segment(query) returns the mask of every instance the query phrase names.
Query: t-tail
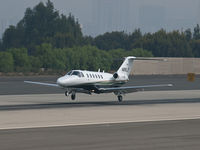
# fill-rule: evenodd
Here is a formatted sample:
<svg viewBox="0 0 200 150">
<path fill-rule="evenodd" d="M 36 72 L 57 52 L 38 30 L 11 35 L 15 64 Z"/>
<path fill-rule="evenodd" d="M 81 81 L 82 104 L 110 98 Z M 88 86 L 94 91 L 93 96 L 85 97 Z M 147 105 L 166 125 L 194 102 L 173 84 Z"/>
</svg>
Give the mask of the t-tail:
<svg viewBox="0 0 200 150">
<path fill-rule="evenodd" d="M 130 75 L 133 65 L 134 58 L 135 59 L 137 58 L 133 56 L 129 56 L 127 57 L 126 57 L 124 61 L 116 73 L 115 72 L 113 76 L 115 79 L 119 78 L 119 79 L 123 78 L 124 79 L 128 79 L 129 74 Z"/>
</svg>

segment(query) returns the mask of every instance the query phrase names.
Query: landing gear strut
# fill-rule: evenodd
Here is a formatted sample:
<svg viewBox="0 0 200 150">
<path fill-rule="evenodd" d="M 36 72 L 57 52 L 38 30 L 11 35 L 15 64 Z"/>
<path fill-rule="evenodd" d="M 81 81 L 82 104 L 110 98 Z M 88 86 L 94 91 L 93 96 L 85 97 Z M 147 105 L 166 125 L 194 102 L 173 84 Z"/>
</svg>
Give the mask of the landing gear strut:
<svg viewBox="0 0 200 150">
<path fill-rule="evenodd" d="M 121 95 L 118 95 L 118 101 L 121 102 L 122 102 L 123 98 Z"/>
<path fill-rule="evenodd" d="M 76 92 L 74 91 L 66 91 L 65 94 L 65 96 L 69 96 L 71 93 L 71 99 L 74 100 L 76 99 Z"/>
</svg>

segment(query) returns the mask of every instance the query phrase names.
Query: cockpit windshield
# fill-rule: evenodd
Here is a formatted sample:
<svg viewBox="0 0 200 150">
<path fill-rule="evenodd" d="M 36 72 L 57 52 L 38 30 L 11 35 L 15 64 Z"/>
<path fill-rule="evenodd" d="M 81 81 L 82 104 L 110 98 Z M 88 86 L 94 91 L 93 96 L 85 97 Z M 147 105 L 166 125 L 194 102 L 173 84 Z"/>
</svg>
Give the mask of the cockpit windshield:
<svg viewBox="0 0 200 150">
<path fill-rule="evenodd" d="M 73 76 L 71 75 L 74 75 L 80 77 L 84 77 L 83 73 L 79 71 L 73 71 L 73 70 L 69 72 L 65 75 Z"/>
<path fill-rule="evenodd" d="M 66 74 L 67 75 L 71 75 L 72 71 L 71 71 Z"/>
<path fill-rule="evenodd" d="M 71 75 L 75 75 L 81 77 L 81 75 L 79 71 L 73 71 Z"/>
</svg>

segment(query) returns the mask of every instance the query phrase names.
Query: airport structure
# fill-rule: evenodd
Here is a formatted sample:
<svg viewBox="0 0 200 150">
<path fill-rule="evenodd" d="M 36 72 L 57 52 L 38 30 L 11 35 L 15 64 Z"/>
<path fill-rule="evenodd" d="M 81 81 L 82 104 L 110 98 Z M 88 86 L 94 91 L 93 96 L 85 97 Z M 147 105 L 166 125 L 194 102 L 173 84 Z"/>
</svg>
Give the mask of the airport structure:
<svg viewBox="0 0 200 150">
<path fill-rule="evenodd" d="M 200 58 L 160 58 L 162 59 L 166 59 L 166 61 L 157 61 L 139 60 L 135 61 L 132 70 L 131 75 L 178 75 L 191 73 L 200 74 Z"/>
</svg>

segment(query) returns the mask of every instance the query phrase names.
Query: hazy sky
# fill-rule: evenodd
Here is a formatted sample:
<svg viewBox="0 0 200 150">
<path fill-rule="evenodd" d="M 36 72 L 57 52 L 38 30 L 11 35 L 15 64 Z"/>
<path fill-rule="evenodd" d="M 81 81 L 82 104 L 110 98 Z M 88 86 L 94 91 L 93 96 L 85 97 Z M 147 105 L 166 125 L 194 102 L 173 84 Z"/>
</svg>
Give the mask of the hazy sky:
<svg viewBox="0 0 200 150">
<path fill-rule="evenodd" d="M 168 31 L 176 29 L 183 29 L 192 28 L 198 23 L 200 23 L 200 0 L 52 0 L 56 9 L 62 13 L 67 15 L 71 12 L 75 17 L 79 19 L 80 24 L 82 25 L 82 29 L 85 35 L 90 35 L 94 36 L 109 31 L 114 31 L 116 30 L 130 32 L 134 31 L 136 28 L 140 28 L 144 32 L 154 32 L 161 28 L 167 29 Z M 31 7 L 32 8 L 41 1 L 46 2 L 46 0 L 0 0 L 0 35 L 10 24 L 14 25 L 22 18 L 27 7 Z"/>
</svg>

